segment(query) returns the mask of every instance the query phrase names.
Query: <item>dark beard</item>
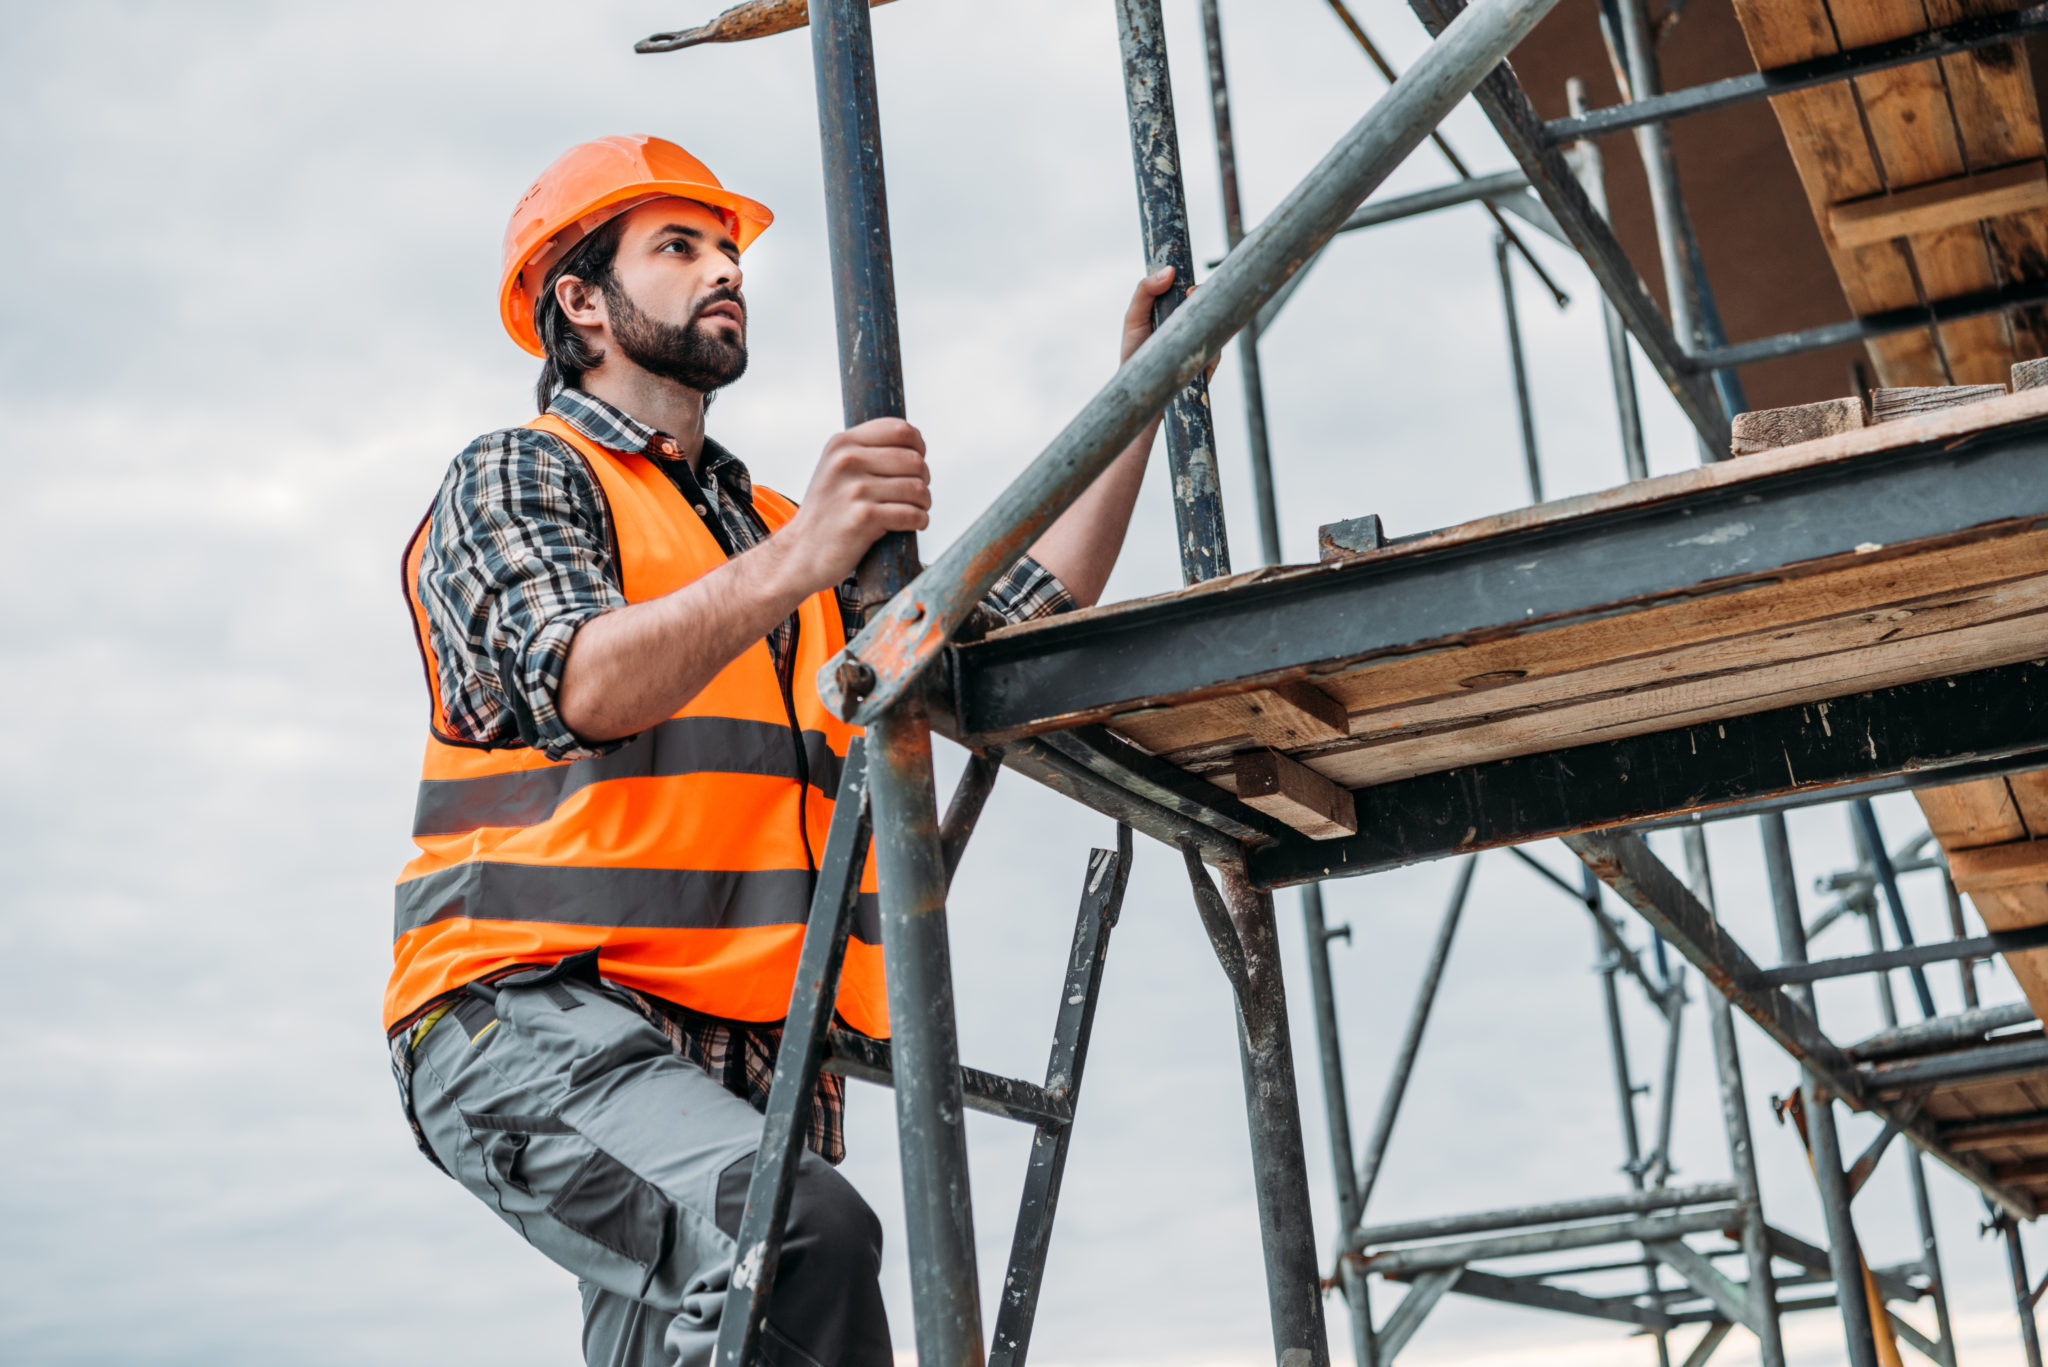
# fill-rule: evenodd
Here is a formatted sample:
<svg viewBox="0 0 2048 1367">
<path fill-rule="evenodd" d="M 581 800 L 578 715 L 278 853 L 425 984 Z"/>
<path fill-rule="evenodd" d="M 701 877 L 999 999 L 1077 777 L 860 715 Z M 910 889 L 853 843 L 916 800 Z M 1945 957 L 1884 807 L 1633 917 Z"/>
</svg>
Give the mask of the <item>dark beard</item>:
<svg viewBox="0 0 2048 1367">
<path fill-rule="evenodd" d="M 703 310 L 715 303 L 729 301 L 744 306 L 737 291 L 720 287 L 700 302 L 688 323 L 680 326 L 649 317 L 637 308 L 617 283 L 608 283 L 604 289 L 613 338 L 624 355 L 643 369 L 708 395 L 738 380 L 746 371 L 748 356 L 744 340 L 715 335 L 698 320 Z"/>
</svg>

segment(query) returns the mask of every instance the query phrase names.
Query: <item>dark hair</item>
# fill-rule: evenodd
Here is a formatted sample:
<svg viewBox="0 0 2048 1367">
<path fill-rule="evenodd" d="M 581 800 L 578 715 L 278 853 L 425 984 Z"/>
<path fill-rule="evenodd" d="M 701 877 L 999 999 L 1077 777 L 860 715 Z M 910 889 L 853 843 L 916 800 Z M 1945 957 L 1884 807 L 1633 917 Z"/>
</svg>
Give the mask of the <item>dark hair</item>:
<svg viewBox="0 0 2048 1367">
<path fill-rule="evenodd" d="M 564 388 L 580 386 L 584 373 L 601 362 L 604 354 L 569 322 L 556 299 L 556 284 L 565 275 L 577 277 L 593 290 L 609 290 L 614 284 L 613 270 L 626 216 L 622 213 L 611 218 L 577 244 L 549 273 L 535 304 L 535 327 L 545 352 L 544 364 L 534 390 L 538 409 L 545 413 L 555 395 Z"/>
</svg>

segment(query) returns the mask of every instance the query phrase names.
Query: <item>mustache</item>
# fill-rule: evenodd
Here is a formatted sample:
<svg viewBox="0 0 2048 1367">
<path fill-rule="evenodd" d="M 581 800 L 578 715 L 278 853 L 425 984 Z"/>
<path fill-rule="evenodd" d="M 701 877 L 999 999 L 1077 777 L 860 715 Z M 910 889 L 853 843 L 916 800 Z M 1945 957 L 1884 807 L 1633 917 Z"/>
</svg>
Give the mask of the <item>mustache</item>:
<svg viewBox="0 0 2048 1367">
<path fill-rule="evenodd" d="M 746 302 L 738 290 L 730 286 L 723 286 L 715 289 L 702 300 L 694 309 L 690 320 L 692 324 L 699 320 L 707 309 L 719 303 L 729 302 L 737 306 L 744 322 L 748 313 Z"/>
</svg>

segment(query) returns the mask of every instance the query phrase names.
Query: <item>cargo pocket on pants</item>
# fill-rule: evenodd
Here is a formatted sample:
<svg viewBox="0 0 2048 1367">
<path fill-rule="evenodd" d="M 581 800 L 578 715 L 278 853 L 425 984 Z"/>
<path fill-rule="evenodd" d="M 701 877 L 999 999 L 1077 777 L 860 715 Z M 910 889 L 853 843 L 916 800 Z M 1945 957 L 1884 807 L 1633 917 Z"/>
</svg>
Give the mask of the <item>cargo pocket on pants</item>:
<svg viewBox="0 0 2048 1367">
<path fill-rule="evenodd" d="M 464 1112 L 462 1118 L 479 1141 L 488 1176 L 528 1197 L 534 1196 L 534 1188 L 527 1161 L 529 1146 L 533 1135 L 575 1135 L 576 1131 L 558 1117 L 542 1115 L 495 1115 Z"/>
<path fill-rule="evenodd" d="M 645 1268 L 639 1295 L 644 1297 L 655 1276 L 674 1248 L 676 1215 L 674 1206 L 661 1191 L 600 1149 L 593 1151 L 550 1204 L 547 1212 L 561 1224 Z"/>
</svg>

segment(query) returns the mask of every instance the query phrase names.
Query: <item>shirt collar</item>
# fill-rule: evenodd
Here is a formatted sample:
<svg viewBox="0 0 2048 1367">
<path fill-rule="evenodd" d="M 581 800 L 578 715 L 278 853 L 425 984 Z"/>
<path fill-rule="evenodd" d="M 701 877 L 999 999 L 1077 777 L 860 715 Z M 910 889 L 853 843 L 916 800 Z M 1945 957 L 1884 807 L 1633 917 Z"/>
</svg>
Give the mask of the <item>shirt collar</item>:
<svg viewBox="0 0 2048 1367">
<path fill-rule="evenodd" d="M 657 459 L 676 459 L 671 438 L 622 410 L 586 392 L 566 387 L 551 402 L 549 410 L 589 439 L 611 450 L 646 454 Z M 750 500 L 752 482 L 745 464 L 719 443 L 706 436 L 698 471 L 701 478 L 719 483 Z"/>
</svg>

